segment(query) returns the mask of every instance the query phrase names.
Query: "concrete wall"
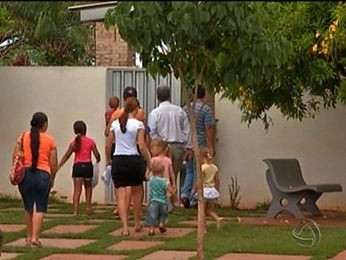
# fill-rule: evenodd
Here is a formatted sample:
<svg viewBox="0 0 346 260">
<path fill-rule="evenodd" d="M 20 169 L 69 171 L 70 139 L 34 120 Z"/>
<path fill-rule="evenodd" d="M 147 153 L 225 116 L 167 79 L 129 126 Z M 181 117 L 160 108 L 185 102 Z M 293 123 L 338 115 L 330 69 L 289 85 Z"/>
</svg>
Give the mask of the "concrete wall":
<svg viewBox="0 0 346 260">
<path fill-rule="evenodd" d="M 261 161 L 266 158 L 297 158 L 300 162 L 304 177 L 307 183 L 340 183 L 346 190 L 346 176 L 345 172 L 346 144 L 345 134 L 346 130 L 345 107 L 339 107 L 335 110 L 322 110 L 315 119 L 306 119 L 301 122 L 293 120 L 287 120 L 275 109 L 269 111 L 275 125 L 270 126 L 268 133 L 265 132 L 263 122 L 255 122 L 249 127 L 245 124 L 240 123 L 240 112 L 236 105 L 231 105 L 229 100 L 221 100 L 216 96 L 216 116 L 219 120 L 217 137 L 218 139 L 216 160 L 220 168 L 221 180 L 221 192 L 225 203 L 229 203 L 228 183 L 231 176 L 236 176 L 241 190 L 241 205 L 248 208 L 272 198 L 265 178 L 266 164 Z M 345 192 L 326 193 L 318 200 L 318 205 L 325 208 L 345 208 Z"/>
<path fill-rule="evenodd" d="M 216 161 L 220 169 L 222 204 L 229 205 L 229 199 L 228 184 L 231 176 L 237 176 L 241 191 L 241 207 L 252 207 L 259 203 L 272 199 L 265 178 L 266 165 L 261 160 L 270 157 L 294 157 L 299 159 L 307 183 L 339 183 L 346 189 L 345 159 L 346 155 L 346 140 L 343 135 L 346 131 L 345 108 L 340 106 L 335 110 L 323 111 L 314 119 L 308 119 L 301 122 L 284 119 L 278 111 L 274 109 L 269 112 L 275 124 L 266 133 L 261 122 L 255 122 L 248 128 L 246 124 L 240 122 L 240 112 L 237 107 L 226 100 L 220 100 L 216 97 L 215 106 L 216 116 L 219 120 L 217 130 L 218 139 Z M 0 193 L 18 195 L 17 187 L 12 186 L 7 179 L 11 164 L 11 156 L 15 141 L 23 129 L 29 129 L 29 123 L 33 113 L 40 110 L 48 114 L 49 120 L 49 127 L 48 132 L 55 137 L 58 147 L 58 155 L 60 159 L 74 135 L 72 127 L 73 122 L 78 119 L 84 119 L 88 126 L 88 134 L 95 139 L 104 160 L 104 121 L 103 114 L 106 107 L 106 67 L 0 67 L 1 88 L 0 103 L 0 116 L 1 120 L 0 131 L 0 158 L 1 172 Z M 64 167 L 58 173 L 54 189 L 58 191 L 58 195 L 68 196 L 71 201 L 72 189 L 71 171 L 72 157 Z M 324 194 L 319 201 L 319 205 L 325 208 L 344 208 L 344 192 Z M 105 202 L 104 186 L 101 181 L 94 191 L 94 201 L 101 203 Z M 104 165 L 102 161 L 101 170 Z"/>
<path fill-rule="evenodd" d="M 76 120 L 84 120 L 88 126 L 87 134 L 95 139 L 103 160 L 104 158 L 104 139 L 103 135 L 104 125 L 104 119 L 103 115 L 106 107 L 106 68 L 100 67 L 0 67 L 1 88 L 0 101 L 0 117 L 2 122 L 0 126 L 0 160 L 2 181 L 0 183 L 0 192 L 13 195 L 18 194 L 17 187 L 12 186 L 7 179 L 11 164 L 11 156 L 16 139 L 24 129 L 30 129 L 30 121 L 33 113 L 39 111 L 45 112 L 49 119 L 48 132 L 56 139 L 58 150 L 59 161 L 74 136 L 72 123 Z M 70 201 L 73 188 L 71 176 L 71 170 L 73 159 L 72 157 L 58 173 L 56 178 L 54 190 L 58 191 L 58 195 L 68 196 Z M 102 203 L 104 199 L 104 187 L 101 182 L 94 190 L 94 199 Z"/>
</svg>

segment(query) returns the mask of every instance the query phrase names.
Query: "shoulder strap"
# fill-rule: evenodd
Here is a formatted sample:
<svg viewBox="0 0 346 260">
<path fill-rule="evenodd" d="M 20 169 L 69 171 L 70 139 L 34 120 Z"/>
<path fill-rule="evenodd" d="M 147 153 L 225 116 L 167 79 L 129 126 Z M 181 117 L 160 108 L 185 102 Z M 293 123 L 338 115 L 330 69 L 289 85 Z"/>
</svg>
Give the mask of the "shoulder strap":
<svg viewBox="0 0 346 260">
<path fill-rule="evenodd" d="M 24 139 L 25 131 L 24 131 L 21 136 L 20 141 L 20 149 L 23 150 L 23 145 Z"/>
</svg>

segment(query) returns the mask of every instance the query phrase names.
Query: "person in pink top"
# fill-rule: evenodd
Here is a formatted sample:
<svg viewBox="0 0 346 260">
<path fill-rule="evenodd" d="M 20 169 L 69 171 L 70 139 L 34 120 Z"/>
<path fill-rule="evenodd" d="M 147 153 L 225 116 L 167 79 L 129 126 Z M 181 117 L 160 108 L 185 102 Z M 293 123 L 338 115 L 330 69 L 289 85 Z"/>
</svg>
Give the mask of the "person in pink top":
<svg viewBox="0 0 346 260">
<path fill-rule="evenodd" d="M 95 142 L 92 138 L 86 136 L 87 128 L 86 124 L 82 121 L 76 121 L 73 126 L 74 132 L 77 136 L 72 141 L 69 146 L 67 150 L 63 156 L 58 166 L 59 170 L 63 166 L 73 153 L 75 153 L 74 162 L 72 171 L 72 175 L 74 187 L 73 196 L 73 204 L 74 216 L 78 216 L 80 198 L 82 190 L 82 186 L 84 185 L 86 202 L 87 215 L 92 213 L 91 203 L 92 195 L 92 183 L 93 171 L 92 156 L 91 154 L 92 152 L 98 164 L 100 162 L 101 158 Z"/>
<path fill-rule="evenodd" d="M 173 199 L 176 191 L 175 180 L 175 175 L 173 169 L 171 157 L 171 153 L 170 148 L 169 148 L 167 143 L 161 139 L 157 138 L 151 140 L 151 148 L 150 146 L 151 156 L 152 156 L 150 165 L 154 164 L 159 161 L 160 162 L 164 165 L 163 178 L 167 179 L 168 180 L 171 187 L 172 192 L 168 193 L 168 198 L 172 198 L 173 201 Z M 173 207 L 171 200 L 168 203 L 169 207 L 169 211 L 171 211 Z M 146 177 L 148 174 L 151 171 L 150 166 L 147 169 Z"/>
</svg>

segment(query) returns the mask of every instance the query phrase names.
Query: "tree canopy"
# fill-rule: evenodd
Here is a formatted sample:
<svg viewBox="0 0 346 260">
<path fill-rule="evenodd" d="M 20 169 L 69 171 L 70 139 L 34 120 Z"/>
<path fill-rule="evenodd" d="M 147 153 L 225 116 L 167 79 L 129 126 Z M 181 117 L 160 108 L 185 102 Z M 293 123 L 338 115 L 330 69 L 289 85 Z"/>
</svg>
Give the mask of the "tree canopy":
<svg viewBox="0 0 346 260">
<path fill-rule="evenodd" d="M 243 115 L 242 119 L 249 124 L 254 120 L 262 119 L 267 129 L 269 125 L 268 109 L 276 106 L 284 116 L 301 120 L 305 117 L 314 116 L 321 106 L 326 108 L 335 107 L 337 101 L 344 102 L 346 97 L 345 70 L 345 18 L 346 4 L 339 2 L 201 2 L 119 2 L 117 7 L 108 11 L 105 17 L 106 26 L 117 26 L 121 37 L 140 53 L 146 62 L 148 71 L 153 75 L 164 75 L 172 71 L 188 86 L 192 86 L 194 80 L 200 80 L 213 93 L 219 93 L 224 97 L 238 103 Z"/>
<path fill-rule="evenodd" d="M 166 1 L 164 2 L 118 2 L 117 8 L 109 9 L 105 16 L 105 28 L 117 27 L 122 38 L 138 52 L 144 60 L 150 74 L 155 77 L 173 72 L 180 80 L 189 109 L 192 137 L 195 154 L 199 155 L 194 112 L 190 105 L 187 89 L 201 83 L 212 93 L 220 93 L 222 97 L 238 103 L 242 114 L 242 119 L 249 124 L 254 120 L 262 120 L 267 130 L 270 122 L 268 111 L 275 106 L 288 118 L 302 119 L 308 116 L 314 116 L 314 112 L 318 111 L 321 105 L 327 108 L 335 106 L 339 97 L 342 103 L 346 96 L 345 71 L 345 24 L 346 5 L 338 2 L 211 2 L 204 1 L 184 2 Z M 201 169 L 197 166 L 198 198 L 198 218 L 197 253 L 199 259 L 204 259 L 204 250 L 205 218 L 202 191 Z M 196 156 L 196 164 L 200 165 L 199 156 Z"/>
<path fill-rule="evenodd" d="M 25 2 L 17 1 L 0 2 L 0 65 L 37 65 L 46 66 L 81 65 L 91 65 L 93 62 L 93 54 L 90 52 L 93 41 L 92 34 L 92 26 L 81 23 L 78 13 L 72 12 L 67 8 L 72 5 L 78 2 L 50 1 L 42 1 L 44 2 L 33 1 Z"/>
</svg>

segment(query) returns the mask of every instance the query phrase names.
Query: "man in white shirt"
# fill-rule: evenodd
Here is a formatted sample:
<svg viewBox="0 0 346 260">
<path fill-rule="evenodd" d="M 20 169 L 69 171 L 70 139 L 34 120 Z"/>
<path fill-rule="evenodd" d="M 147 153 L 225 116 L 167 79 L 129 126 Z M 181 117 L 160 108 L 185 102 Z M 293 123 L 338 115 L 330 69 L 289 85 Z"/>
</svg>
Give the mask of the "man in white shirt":
<svg viewBox="0 0 346 260">
<path fill-rule="evenodd" d="M 179 172 L 182 167 L 186 149 L 190 148 L 190 125 L 188 117 L 185 111 L 181 107 L 170 102 L 171 94 L 171 90 L 166 84 L 158 87 L 156 92 L 159 103 L 159 106 L 151 111 L 148 118 L 148 123 L 149 133 L 151 138 L 160 138 L 167 142 L 172 152 L 172 163 L 174 172 L 176 179 Z"/>
</svg>

